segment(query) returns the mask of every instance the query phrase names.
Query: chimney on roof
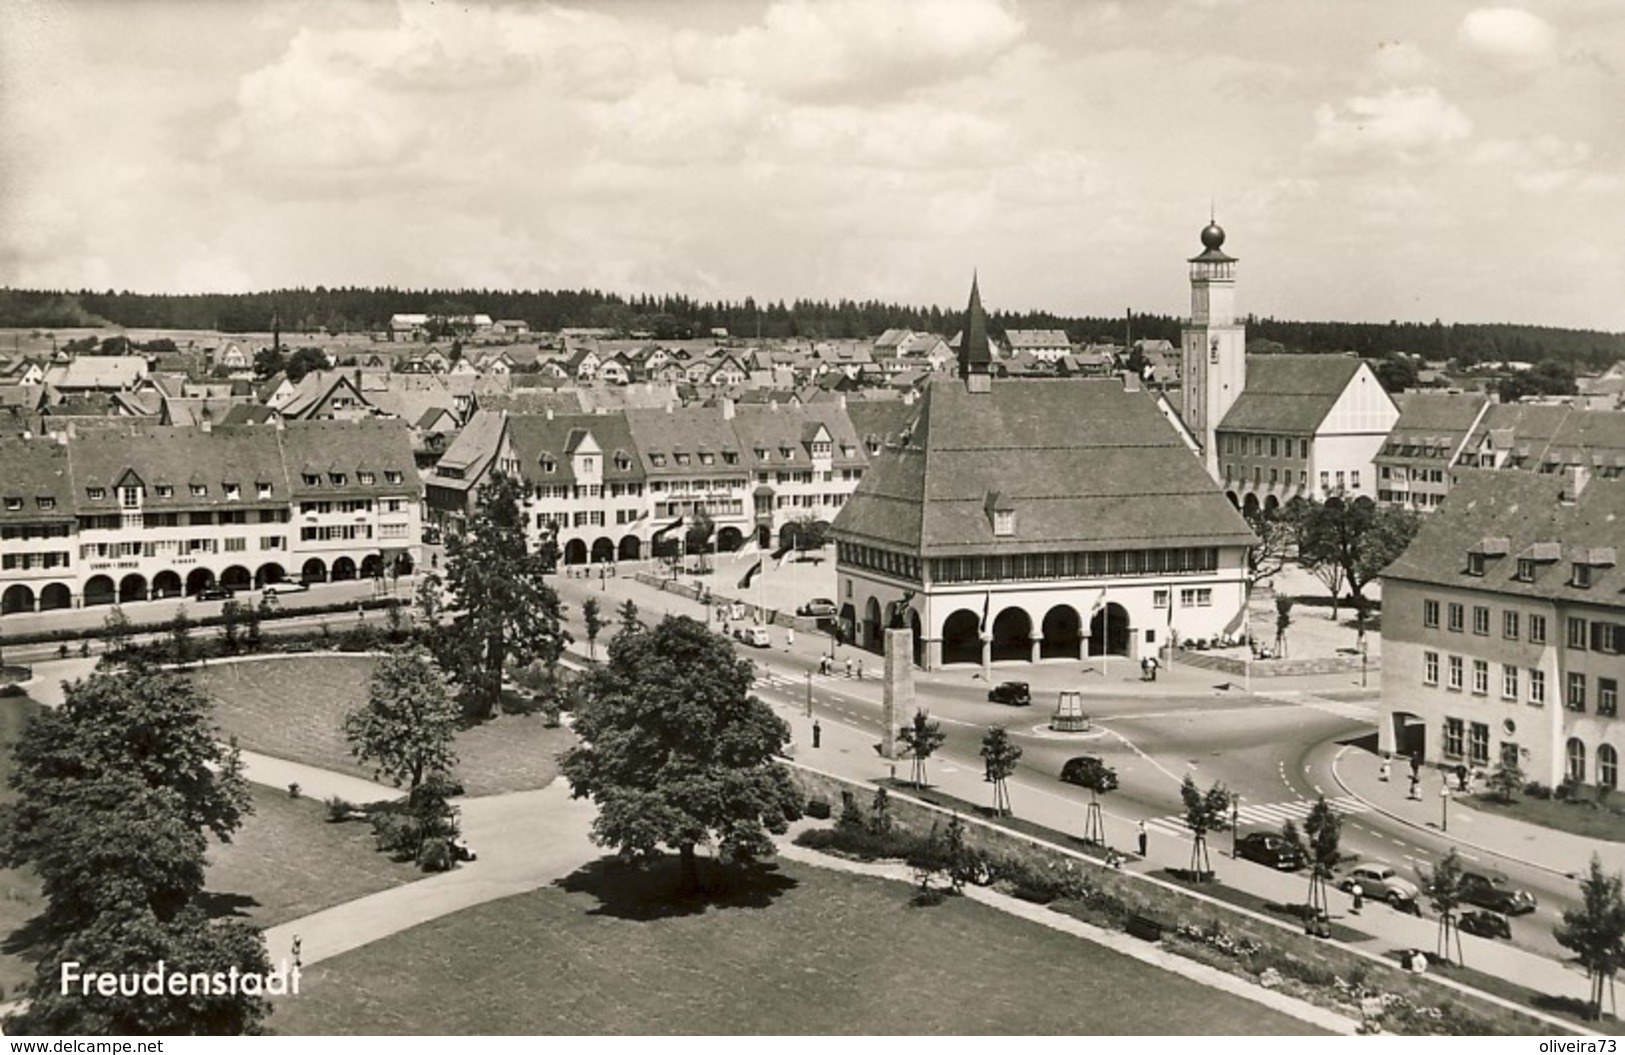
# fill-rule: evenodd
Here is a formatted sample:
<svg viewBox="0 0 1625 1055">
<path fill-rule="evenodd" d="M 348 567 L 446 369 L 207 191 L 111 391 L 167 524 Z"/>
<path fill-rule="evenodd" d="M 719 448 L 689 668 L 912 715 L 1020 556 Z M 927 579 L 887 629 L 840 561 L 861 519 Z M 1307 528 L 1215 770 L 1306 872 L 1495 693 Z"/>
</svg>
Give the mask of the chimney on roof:
<svg viewBox="0 0 1625 1055">
<path fill-rule="evenodd" d="M 846 409 L 847 404 L 846 393 L 837 393 L 837 404 L 840 409 Z"/>
<path fill-rule="evenodd" d="M 212 434 L 213 423 L 205 407 L 205 410 L 201 417 L 200 426 L 201 431 L 205 434 Z"/>
<path fill-rule="evenodd" d="M 1577 501 L 1590 479 L 1590 472 L 1588 468 L 1582 465 L 1572 465 L 1565 468 L 1564 475 L 1565 482 L 1560 497 L 1560 501 L 1566 504 L 1571 504 Z"/>
<path fill-rule="evenodd" d="M 722 420 L 733 420 L 735 416 L 735 404 L 733 398 L 725 397 L 721 400 Z"/>
<path fill-rule="evenodd" d="M 551 422 L 554 418 L 554 411 L 552 407 L 547 407 L 545 410 L 545 419 Z"/>
<path fill-rule="evenodd" d="M 1133 371 L 1124 371 L 1121 375 L 1124 392 L 1137 392 L 1141 390 L 1141 378 Z"/>
</svg>

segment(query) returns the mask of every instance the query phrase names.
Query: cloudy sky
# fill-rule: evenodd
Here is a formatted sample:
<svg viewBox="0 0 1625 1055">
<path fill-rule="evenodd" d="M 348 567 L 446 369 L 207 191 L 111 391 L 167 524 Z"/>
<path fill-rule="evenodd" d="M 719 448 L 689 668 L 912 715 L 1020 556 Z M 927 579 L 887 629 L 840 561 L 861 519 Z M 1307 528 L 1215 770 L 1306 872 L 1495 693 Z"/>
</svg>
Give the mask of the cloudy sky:
<svg viewBox="0 0 1625 1055">
<path fill-rule="evenodd" d="M 709 3 L 608 0 L 571 4 L 260 0 L 4 0 L 0 23 L 0 285 L 186 291 L 353 284 L 681 292 L 700 298 L 868 297 L 962 305 L 974 267 L 990 307 L 1075 313 L 1182 312 L 1189 306 L 1184 265 L 1213 204 L 1241 263 L 1243 309 L 1277 317 L 1531 322 L 1625 330 L 1625 9 L 1620 0 L 1520 0 L 1512 7 L 1439 0 L 715 0 Z"/>
</svg>

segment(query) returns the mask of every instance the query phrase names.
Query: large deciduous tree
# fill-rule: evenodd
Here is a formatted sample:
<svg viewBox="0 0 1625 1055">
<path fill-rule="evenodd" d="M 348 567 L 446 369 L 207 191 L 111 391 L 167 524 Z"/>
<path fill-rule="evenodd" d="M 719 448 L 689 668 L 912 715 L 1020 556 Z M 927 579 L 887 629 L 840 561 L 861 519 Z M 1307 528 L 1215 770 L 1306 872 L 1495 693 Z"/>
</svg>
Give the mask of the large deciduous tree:
<svg viewBox="0 0 1625 1055">
<path fill-rule="evenodd" d="M 745 863 L 774 853 L 769 833 L 782 833 L 801 810 L 799 798 L 777 757 L 791 738 L 788 726 L 751 692 L 755 665 L 736 656 L 728 643 L 692 618 L 669 616 L 648 630 L 625 623 L 609 645 L 607 662 L 588 674 L 573 725 L 582 742 L 562 755 L 561 769 L 576 797 L 591 797 L 599 808 L 593 824 L 593 840 L 633 857 L 651 856 L 663 846 L 679 851 L 682 889 L 685 893 L 699 888 L 696 848 L 714 843 L 727 858 Z"/>
<path fill-rule="evenodd" d="M 460 715 L 446 679 L 434 661 L 421 650 L 391 652 L 380 659 L 370 678 L 367 701 L 344 716 L 343 729 L 352 751 L 363 764 L 371 764 L 397 786 L 405 786 L 409 792 L 418 788 L 428 776 L 449 775 L 457 761 L 453 745 Z"/>
<path fill-rule="evenodd" d="M 570 637 L 560 626 L 562 609 L 556 594 L 544 577 L 551 570 L 543 554 L 529 550 L 519 480 L 498 471 L 479 489 L 476 505 L 465 532 L 449 538 L 447 570 L 449 588 L 455 596 L 457 612 L 446 635 L 442 659 L 463 688 L 467 715 L 478 720 L 493 715 L 500 698 L 502 675 L 510 661 L 521 667 L 537 659 L 555 663 Z"/>
<path fill-rule="evenodd" d="M 1304 508 L 1298 529 L 1299 561 L 1332 590 L 1335 618 L 1337 591 L 1344 581 L 1358 606 L 1366 601 L 1363 590 L 1394 560 L 1400 556 L 1414 538 L 1420 524 L 1418 513 L 1397 507 L 1378 506 L 1363 497 L 1350 500 L 1335 497 L 1323 503 L 1310 503 Z"/>
<path fill-rule="evenodd" d="M 1552 932 L 1559 944 L 1575 953 L 1580 965 L 1586 969 L 1591 985 L 1589 1013 L 1595 1018 L 1601 1019 L 1603 991 L 1625 963 L 1625 898 L 1622 894 L 1622 875 L 1604 873 L 1599 855 L 1593 854 L 1587 875 L 1580 880 L 1581 904 L 1576 908 L 1564 910 L 1561 925 Z"/>
<path fill-rule="evenodd" d="M 169 970 L 264 973 L 268 965 L 259 931 L 238 922 L 210 922 L 195 903 L 204 885 L 207 832 L 229 841 L 250 806 L 237 749 L 220 744 L 207 699 L 184 676 L 143 665 L 115 676 L 101 673 L 69 686 L 62 709 L 37 713 L 14 748 L 13 803 L 0 810 L 0 864 L 36 867 L 46 897 L 33 998 L 25 1010 L 7 1022 L 8 1031 L 59 1033 L 231 1033 L 256 1031 L 269 1006 L 256 994 L 103 996 L 60 992 L 61 965 L 77 960 L 86 971 L 142 973 L 162 959 Z"/>
<path fill-rule="evenodd" d="M 1296 547 L 1296 504 L 1280 510 L 1268 511 L 1257 509 L 1243 514 L 1257 541 L 1247 550 L 1247 585 L 1249 593 L 1255 588 L 1268 582 L 1281 571 Z"/>
</svg>

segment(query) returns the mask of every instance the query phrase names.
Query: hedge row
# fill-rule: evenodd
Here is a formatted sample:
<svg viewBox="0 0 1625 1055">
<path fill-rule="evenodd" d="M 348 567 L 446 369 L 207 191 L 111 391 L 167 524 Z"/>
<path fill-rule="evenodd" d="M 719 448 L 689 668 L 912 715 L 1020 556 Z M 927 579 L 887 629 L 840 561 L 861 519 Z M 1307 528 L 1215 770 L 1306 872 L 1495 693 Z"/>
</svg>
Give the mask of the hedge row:
<svg viewBox="0 0 1625 1055">
<path fill-rule="evenodd" d="M 263 623 L 295 618 L 357 611 L 359 604 L 363 610 L 373 611 L 387 609 L 392 603 L 407 606 L 411 603 L 404 599 L 390 598 L 343 602 L 296 608 L 275 607 L 262 610 L 260 618 Z M 102 624 L 80 629 L 67 628 L 13 635 L 4 635 L 3 644 L 16 646 L 64 641 L 95 640 L 103 638 L 106 632 Z M 172 621 L 152 623 L 130 623 L 127 633 L 132 636 L 170 632 Z M 192 619 L 193 629 L 222 626 L 225 621 L 222 615 L 215 614 Z M 246 624 L 246 618 L 238 616 L 239 627 Z M 107 606 L 108 611 L 117 606 Z"/>
</svg>

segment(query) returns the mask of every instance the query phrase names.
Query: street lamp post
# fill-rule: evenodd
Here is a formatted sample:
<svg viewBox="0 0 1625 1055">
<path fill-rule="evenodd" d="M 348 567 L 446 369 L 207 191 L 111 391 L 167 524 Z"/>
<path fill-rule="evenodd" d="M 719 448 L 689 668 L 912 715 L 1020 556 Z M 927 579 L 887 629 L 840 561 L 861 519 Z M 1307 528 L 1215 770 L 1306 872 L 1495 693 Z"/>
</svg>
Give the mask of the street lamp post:
<svg viewBox="0 0 1625 1055">
<path fill-rule="evenodd" d="M 812 678 L 812 672 L 808 671 L 806 675 L 806 716 L 811 718 L 813 713 Z"/>
<path fill-rule="evenodd" d="M 1232 858 L 1236 858 L 1239 836 L 1239 804 L 1242 798 L 1241 794 L 1232 794 Z"/>
<path fill-rule="evenodd" d="M 1367 659 L 1368 657 L 1366 641 L 1362 638 L 1360 643 L 1361 657 L 1361 688 L 1367 688 Z"/>
<path fill-rule="evenodd" d="M 1447 782 L 1442 786 L 1440 791 L 1441 811 L 1441 832 L 1448 832 L 1448 807 L 1450 799 L 1450 790 Z"/>
</svg>

